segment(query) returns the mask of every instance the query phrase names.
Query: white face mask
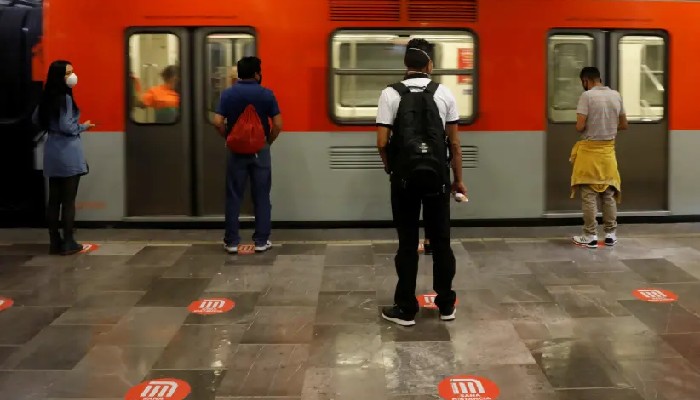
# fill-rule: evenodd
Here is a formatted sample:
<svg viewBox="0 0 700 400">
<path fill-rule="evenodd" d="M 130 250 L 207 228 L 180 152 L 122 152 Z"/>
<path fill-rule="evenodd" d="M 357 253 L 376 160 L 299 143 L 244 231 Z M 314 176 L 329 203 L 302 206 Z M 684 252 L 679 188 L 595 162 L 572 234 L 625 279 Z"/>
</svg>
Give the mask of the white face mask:
<svg viewBox="0 0 700 400">
<path fill-rule="evenodd" d="M 70 88 L 72 88 L 76 86 L 78 82 L 78 78 L 76 74 L 74 73 L 73 73 L 67 77 L 66 80 L 66 85 Z"/>
</svg>

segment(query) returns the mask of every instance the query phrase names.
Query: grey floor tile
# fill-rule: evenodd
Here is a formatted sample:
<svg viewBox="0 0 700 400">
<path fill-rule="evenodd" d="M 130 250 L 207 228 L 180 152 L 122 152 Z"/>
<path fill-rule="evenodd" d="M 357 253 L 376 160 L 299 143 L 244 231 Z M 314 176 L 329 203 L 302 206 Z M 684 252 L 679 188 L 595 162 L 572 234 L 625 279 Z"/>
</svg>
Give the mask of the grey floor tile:
<svg viewBox="0 0 700 400">
<path fill-rule="evenodd" d="M 259 397 L 301 397 L 307 368 L 307 361 L 309 353 L 307 345 L 240 345 L 232 356 L 232 362 L 217 392 L 217 396 Z"/>
<path fill-rule="evenodd" d="M 311 368 L 307 370 L 302 393 L 304 399 L 313 400 L 344 400 L 367 399 L 382 399 L 386 398 L 386 386 L 383 369 L 369 368 Z"/>
<path fill-rule="evenodd" d="M 570 261 L 553 261 L 549 262 L 531 262 L 527 264 L 539 282 L 546 286 L 561 285 L 585 285 L 590 283 L 590 279 L 585 275 L 576 262 Z"/>
<path fill-rule="evenodd" d="M 52 325 L 106 325 L 115 324 L 129 312 L 132 307 L 101 307 L 97 308 L 71 308 L 54 321 Z"/>
<path fill-rule="evenodd" d="M 663 340 L 674 349 L 700 371 L 700 333 L 690 333 L 688 334 L 678 334 L 662 335 Z"/>
<path fill-rule="evenodd" d="M 99 248 L 96 250 L 88 254 L 90 256 L 99 256 L 103 255 L 114 256 L 133 256 L 140 252 L 147 245 L 144 243 L 100 243 Z"/>
<path fill-rule="evenodd" d="M 638 274 L 630 271 L 631 272 L 610 272 L 588 273 L 587 274 L 591 279 L 614 299 L 619 300 L 633 300 L 637 299 L 633 295 L 633 291 L 642 288 L 648 287 L 649 283 L 644 278 Z"/>
<path fill-rule="evenodd" d="M 357 324 L 353 325 L 318 325 L 314 327 L 313 339 L 310 345 L 309 365 L 313 367 L 324 368 L 352 367 L 357 368 L 383 368 L 383 359 L 381 354 L 382 344 L 379 326 L 372 324 Z"/>
<path fill-rule="evenodd" d="M 248 344 L 296 344 L 309 343 L 312 339 L 315 314 L 315 308 L 311 307 L 256 307 L 255 312 L 255 320 L 249 327 L 242 338 L 241 343 Z"/>
<path fill-rule="evenodd" d="M 128 264 L 138 266 L 161 267 L 167 267 L 171 266 L 182 256 L 184 252 L 188 250 L 189 246 L 147 246 L 142 249 L 129 260 Z"/>
<path fill-rule="evenodd" d="M 14 307 L 0 312 L 0 326 L 5 327 L 12 327 L 12 329 L 0 329 L 0 345 L 23 345 L 52 323 L 57 318 L 66 311 L 66 308 L 38 307 Z"/>
<path fill-rule="evenodd" d="M 455 350 L 451 342 L 414 342 L 404 343 L 388 342 L 383 344 L 383 352 L 387 387 L 389 396 L 412 395 L 431 395 L 435 393 L 438 384 L 446 377 L 459 374 L 463 371 L 462 367 L 456 359 Z"/>
<path fill-rule="evenodd" d="M 184 325 L 175 335 L 153 367 L 155 369 L 201 370 L 214 369 L 226 369 L 231 363 L 230 358 L 243 335 L 246 327 L 242 325 L 219 326 L 199 325 Z"/>
<path fill-rule="evenodd" d="M 697 279 L 665 259 L 640 259 L 638 260 L 622 260 L 629 268 L 652 283 L 670 283 L 693 282 L 697 282 Z"/>
<path fill-rule="evenodd" d="M 374 259 L 371 245 L 329 245 L 326 249 L 326 254 L 325 265 L 330 266 L 364 265 L 373 265 L 373 259 Z"/>
<path fill-rule="evenodd" d="M 529 364 L 527 365 L 471 365 L 464 368 L 469 374 L 487 378 L 497 384 L 500 391 L 499 400 L 558 400 L 556 393 L 544 374 L 536 364 Z"/>
<path fill-rule="evenodd" d="M 224 255 L 190 255 L 186 253 L 171 267 L 168 268 L 161 277 L 166 278 L 211 278 L 217 275 L 222 270 L 225 259 Z"/>
<path fill-rule="evenodd" d="M 551 293 L 555 300 L 572 318 L 618 317 L 627 316 L 631 314 L 623 307 L 611 296 L 598 286 L 590 285 L 582 285 L 578 286 L 548 286 L 547 290 Z"/>
<path fill-rule="evenodd" d="M 260 292 L 266 289 L 270 283 L 272 270 L 270 267 L 252 266 L 237 266 L 233 267 L 225 267 L 220 273 L 213 277 L 205 291 L 207 292 Z"/>
<path fill-rule="evenodd" d="M 46 398 L 51 387 L 65 376 L 66 371 L 0 371 L 0 392 L 4 398 L 15 400 L 34 400 Z"/>
<path fill-rule="evenodd" d="M 507 321 L 492 321 L 474 322 L 464 319 L 459 319 L 446 325 L 458 359 L 462 364 L 483 365 L 519 365 L 536 364 L 528 349 L 518 335 L 512 324 Z"/>
<path fill-rule="evenodd" d="M 509 276 L 495 276 L 488 279 L 491 289 L 501 303 L 536 302 L 549 302 L 554 301 L 552 297 L 542 284 L 538 282 L 534 275 L 513 275 Z"/>
<path fill-rule="evenodd" d="M 376 293 L 372 291 L 370 292 L 322 292 L 318 294 L 318 308 L 316 319 L 316 324 L 350 324 L 377 323 L 377 304 L 375 299 Z"/>
<path fill-rule="evenodd" d="M 227 253 L 223 250 L 223 243 L 219 244 L 194 244 L 188 247 L 184 253 L 184 257 L 195 256 L 206 256 L 215 257 L 220 258 L 222 265 Z"/>
<path fill-rule="evenodd" d="M 112 268 L 109 272 L 104 275 L 100 274 L 91 285 L 95 291 L 146 291 L 154 280 L 163 274 L 164 269 L 159 267 L 139 267 L 137 268 L 125 266 Z"/>
<path fill-rule="evenodd" d="M 258 304 L 262 306 L 316 306 L 318 299 L 318 294 L 322 279 L 320 270 L 314 271 L 306 266 L 300 265 L 287 265 L 283 266 L 273 266 L 271 276 L 270 285 L 262 291 L 259 299 Z"/>
<path fill-rule="evenodd" d="M 628 309 L 632 314 L 648 326 L 650 329 L 659 334 L 680 333 L 693 333 L 700 332 L 700 318 L 686 310 L 676 303 L 654 303 L 630 300 L 631 301 L 621 301 L 622 305 Z"/>
<path fill-rule="evenodd" d="M 321 291 L 327 292 L 344 291 L 375 291 L 375 266 L 329 266 L 324 269 L 323 274 L 323 279 L 321 287 Z"/>
<path fill-rule="evenodd" d="M 136 305 L 138 307 L 187 307 L 191 302 L 200 298 L 205 289 L 210 283 L 210 279 L 188 278 L 158 278 L 152 282 L 146 293 Z M 177 294 L 177 296 L 172 295 Z"/>
<path fill-rule="evenodd" d="M 10 357 L 10 356 L 21 348 L 21 346 L 0 346 L 0 366 L 4 363 L 6 359 Z"/>
<path fill-rule="evenodd" d="M 562 390 L 558 391 L 559 397 L 560 400 L 598 400 L 602 399 L 609 400 L 644 400 L 636 390 L 632 389 L 579 389 L 573 390 Z"/>
<path fill-rule="evenodd" d="M 105 345 L 125 346 L 148 347 L 165 347 L 180 328 L 189 312 L 184 308 L 144 307 L 133 308 L 127 315 L 125 315 L 121 320 L 111 331 L 99 340 L 99 343 Z"/>
<path fill-rule="evenodd" d="M 74 304 L 73 309 L 112 307 L 133 307 L 141 298 L 146 293 L 143 291 L 113 291 L 111 292 L 104 292 L 94 293 L 83 297 Z"/>
<path fill-rule="evenodd" d="M 31 370 L 72 370 L 78 363 L 90 350 L 98 339 L 103 336 L 112 327 L 101 325 L 90 326 L 86 325 L 66 326 L 51 326 L 46 328 L 22 348 L 8 357 L 3 365 L 4 369 Z"/>
<path fill-rule="evenodd" d="M 326 244 L 283 244 L 279 251 L 279 255 L 324 255 L 326 251 Z"/>
<path fill-rule="evenodd" d="M 645 400 L 654 399 L 674 400 L 695 399 L 700 398 L 700 374 L 684 359 L 661 359 L 657 360 L 625 361 L 620 362 L 623 374 L 642 396 Z"/>
</svg>

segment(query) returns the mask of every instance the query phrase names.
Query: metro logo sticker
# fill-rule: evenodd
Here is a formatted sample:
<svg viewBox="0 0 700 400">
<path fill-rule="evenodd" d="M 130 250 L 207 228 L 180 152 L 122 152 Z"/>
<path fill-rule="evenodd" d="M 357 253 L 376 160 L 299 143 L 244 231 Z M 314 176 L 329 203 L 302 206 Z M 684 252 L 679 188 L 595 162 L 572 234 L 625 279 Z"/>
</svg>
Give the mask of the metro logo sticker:
<svg viewBox="0 0 700 400">
<path fill-rule="evenodd" d="M 0 297 L 0 311 L 2 311 L 9 308 L 14 304 L 13 300 L 8 298 Z"/>
<path fill-rule="evenodd" d="M 638 299 L 643 301 L 650 302 L 663 303 L 674 302 L 678 300 L 678 295 L 671 291 L 663 289 L 647 288 L 643 289 L 637 289 L 631 293 Z"/>
<path fill-rule="evenodd" d="M 435 298 L 438 296 L 435 294 L 424 294 L 422 295 L 416 296 L 419 304 L 419 307 L 423 308 L 432 309 L 436 309 L 438 308 L 436 304 L 435 303 Z M 457 305 L 459 300 L 455 300 L 455 305 Z"/>
<path fill-rule="evenodd" d="M 86 243 L 82 245 L 83 248 L 84 249 L 79 252 L 82 254 L 89 253 L 99 249 L 99 244 L 94 244 Z"/>
<path fill-rule="evenodd" d="M 235 302 L 229 299 L 223 298 L 209 298 L 205 299 L 202 299 L 192 302 L 187 309 L 192 313 L 202 315 L 211 315 L 224 313 L 229 311 L 235 307 Z"/>
<path fill-rule="evenodd" d="M 445 378 L 438 386 L 439 395 L 446 400 L 459 400 L 463 399 L 480 400 L 496 400 L 500 394 L 500 390 L 495 383 L 483 377 L 462 375 Z"/>
<path fill-rule="evenodd" d="M 163 379 L 157 379 L 143 382 L 129 390 L 125 396 L 125 400 L 183 400 L 190 394 L 191 388 L 187 382 L 175 379 L 165 378 Z"/>
<path fill-rule="evenodd" d="M 255 245 L 251 244 L 247 244 L 243 245 L 239 245 L 238 248 L 238 254 L 244 255 L 248 255 L 256 253 L 255 252 Z"/>
</svg>

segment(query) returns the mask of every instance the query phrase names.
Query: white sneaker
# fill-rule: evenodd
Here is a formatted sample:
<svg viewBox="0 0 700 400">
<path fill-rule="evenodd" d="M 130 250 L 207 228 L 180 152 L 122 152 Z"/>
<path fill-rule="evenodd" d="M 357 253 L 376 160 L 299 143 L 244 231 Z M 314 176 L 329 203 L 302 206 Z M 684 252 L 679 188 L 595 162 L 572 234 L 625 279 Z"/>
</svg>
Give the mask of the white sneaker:
<svg viewBox="0 0 700 400">
<path fill-rule="evenodd" d="M 574 236 L 572 239 L 574 243 L 574 244 L 590 248 L 597 248 L 598 246 L 598 240 L 597 235 L 583 235 L 579 236 Z"/>
<path fill-rule="evenodd" d="M 258 252 L 264 252 L 272 248 L 272 242 L 268 240 L 264 245 L 256 245 L 255 247 L 255 251 Z"/>
<path fill-rule="evenodd" d="M 233 246 L 227 246 L 225 243 L 224 245 L 224 250 L 229 254 L 237 254 L 238 252 L 238 247 L 237 245 Z"/>
<path fill-rule="evenodd" d="M 607 233 L 605 237 L 605 245 L 608 246 L 615 246 L 617 242 L 616 234 L 614 233 Z"/>
</svg>

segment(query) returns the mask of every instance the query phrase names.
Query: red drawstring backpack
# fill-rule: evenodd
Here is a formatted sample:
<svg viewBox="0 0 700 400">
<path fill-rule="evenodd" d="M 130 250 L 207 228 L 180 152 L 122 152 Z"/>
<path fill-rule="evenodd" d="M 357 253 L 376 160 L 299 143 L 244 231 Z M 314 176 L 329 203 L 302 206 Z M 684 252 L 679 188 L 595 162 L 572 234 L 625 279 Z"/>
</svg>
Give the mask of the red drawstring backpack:
<svg viewBox="0 0 700 400">
<path fill-rule="evenodd" d="M 231 129 L 226 139 L 226 145 L 231 152 L 238 154 L 256 154 L 266 146 L 266 135 L 263 126 L 254 106 L 250 104 L 245 109 Z"/>
</svg>

